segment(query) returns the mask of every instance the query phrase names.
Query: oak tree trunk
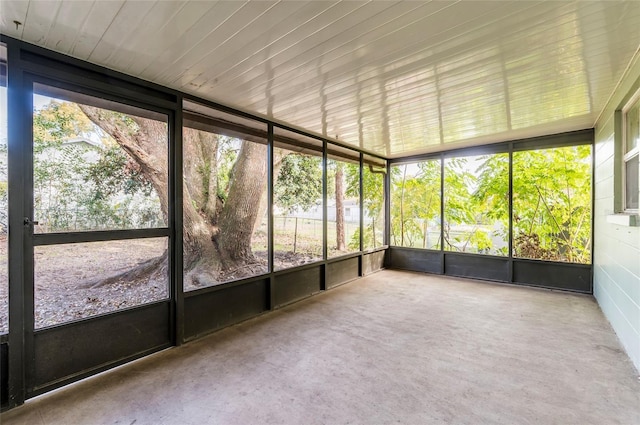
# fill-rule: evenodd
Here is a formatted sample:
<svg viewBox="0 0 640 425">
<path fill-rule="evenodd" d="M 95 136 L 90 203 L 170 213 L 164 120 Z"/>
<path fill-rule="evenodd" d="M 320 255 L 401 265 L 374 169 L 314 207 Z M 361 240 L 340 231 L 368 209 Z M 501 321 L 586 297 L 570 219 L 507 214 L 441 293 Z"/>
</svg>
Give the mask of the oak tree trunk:
<svg viewBox="0 0 640 425">
<path fill-rule="evenodd" d="M 244 142 L 232 170 L 228 197 L 221 212 L 218 222 L 220 231 L 215 235 L 213 240 L 219 253 L 223 268 L 229 269 L 243 263 L 252 261 L 251 239 L 254 228 L 254 224 L 258 218 L 260 201 L 266 188 L 267 174 L 267 165 L 265 159 L 265 146 L 256 143 Z"/>
<path fill-rule="evenodd" d="M 222 273 L 252 261 L 251 240 L 255 223 L 260 215 L 260 205 L 266 186 L 267 170 L 265 157 L 266 149 L 264 145 L 243 141 L 230 178 L 228 195 L 225 203 L 218 199 L 217 154 L 219 135 L 186 128 L 184 132 L 184 157 L 189 159 L 183 165 L 183 241 L 185 284 L 191 283 L 196 286 L 215 284 Z M 162 213 L 168 223 L 168 148 L 166 123 L 144 118 L 129 116 L 130 120 L 122 119 L 124 115 L 81 104 L 80 109 L 97 125 L 113 138 L 137 166 L 140 172 L 152 185 L 159 198 Z"/>
</svg>

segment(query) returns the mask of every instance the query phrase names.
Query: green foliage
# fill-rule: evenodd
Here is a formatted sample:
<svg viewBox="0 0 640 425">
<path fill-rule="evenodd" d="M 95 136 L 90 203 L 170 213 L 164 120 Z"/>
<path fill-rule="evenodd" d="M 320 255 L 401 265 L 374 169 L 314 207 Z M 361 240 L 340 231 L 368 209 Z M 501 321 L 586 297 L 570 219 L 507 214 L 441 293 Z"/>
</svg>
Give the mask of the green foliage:
<svg viewBox="0 0 640 425">
<path fill-rule="evenodd" d="M 472 196 L 475 177 L 470 169 L 468 158 L 446 158 L 444 172 L 444 196 L 445 200 L 444 225 L 443 233 L 444 237 L 444 249 L 451 250 L 478 252 L 477 239 L 481 238 L 476 221 L 476 213 L 472 207 Z"/>
<path fill-rule="evenodd" d="M 471 241 L 477 251 L 485 253 L 504 256 L 508 255 L 508 244 L 509 236 L 508 232 L 509 212 L 509 156 L 507 152 L 479 157 L 481 163 L 473 174 L 477 176 L 476 187 L 472 194 L 472 208 L 474 209 L 476 222 L 480 224 L 482 230 L 478 231 L 472 236 Z"/>
<path fill-rule="evenodd" d="M 384 170 L 365 165 L 363 168 L 362 181 L 364 220 L 362 227 L 363 229 L 363 244 L 362 249 L 369 249 L 378 247 L 383 245 L 384 221 Z"/>
<path fill-rule="evenodd" d="M 488 156 L 452 158 L 445 160 L 445 204 L 444 229 L 445 249 L 454 251 L 471 252 L 506 256 L 508 236 L 505 229 L 508 228 L 508 155 L 504 154 L 486 155 Z"/>
<path fill-rule="evenodd" d="M 40 154 L 46 149 L 50 147 L 58 147 L 62 145 L 63 141 L 75 138 L 89 136 L 93 129 L 93 126 L 89 120 L 80 110 L 77 105 L 72 103 L 52 101 L 34 114 L 33 119 L 34 123 L 33 128 L 34 150 L 35 155 Z"/>
<path fill-rule="evenodd" d="M 362 171 L 362 193 L 363 203 L 362 207 L 364 216 L 362 241 L 363 241 L 362 249 L 369 249 L 381 246 L 383 243 L 384 221 L 384 169 L 376 167 L 369 166 L 365 164 Z M 346 194 L 350 197 L 358 197 L 360 189 L 360 170 L 358 164 L 348 164 L 345 166 Z M 352 235 L 351 240 L 347 243 L 350 249 L 360 249 L 360 231 L 358 230 Z"/>
<path fill-rule="evenodd" d="M 240 149 L 241 140 L 224 136 L 221 136 L 218 142 L 217 163 L 217 196 L 224 201 L 228 197 L 229 186 L 234 166 L 237 160 Z"/>
<path fill-rule="evenodd" d="M 590 263 L 591 218 L 591 145 L 518 152 L 513 154 L 513 201 L 514 255 L 519 257 L 585 263 Z"/>
<path fill-rule="evenodd" d="M 34 113 L 34 204 L 37 219 L 50 231 L 76 230 L 110 228 L 131 228 L 144 226 L 148 223 L 156 223 L 159 219 L 159 203 L 151 184 L 142 175 L 137 166 L 114 141 L 106 137 L 100 129 L 92 124 L 75 103 L 52 101 Z M 104 111 L 104 113 L 115 114 L 126 123 L 130 131 L 136 131 L 135 122 L 125 115 L 114 112 Z M 74 138 L 82 141 L 73 142 Z"/>
<path fill-rule="evenodd" d="M 53 230 L 75 229 L 87 227 L 128 228 L 159 220 L 159 205 L 151 184 L 145 179 L 135 163 L 72 103 L 52 101 L 34 114 L 34 200 L 42 219 Z M 590 262 L 591 220 L 591 146 L 582 146 L 514 152 L 513 158 L 513 253 L 516 257 L 586 263 Z M 449 158 L 445 160 L 444 189 L 444 249 L 499 255 L 507 255 L 509 206 L 508 185 L 509 166 L 507 153 L 475 157 Z M 437 236 L 440 232 L 440 200 L 441 166 L 439 160 L 427 160 L 416 164 L 391 167 L 391 243 L 400 246 L 439 249 L 442 243 Z M 320 157 L 291 153 L 283 158 L 274 192 L 276 205 L 290 213 L 298 209 L 309 210 L 322 198 L 322 161 Z M 363 209 L 363 250 L 380 246 L 383 240 L 384 220 L 384 173 L 366 164 L 362 171 Z M 218 197 L 225 200 L 239 149 L 237 139 L 221 138 L 215 160 Z M 360 198 L 360 171 L 358 164 L 344 163 L 346 197 Z M 335 161 L 329 161 L 327 190 L 329 196 L 335 196 Z M 103 111 L 124 123 L 130 132 L 137 132 L 137 124 L 128 116 L 114 112 Z M 351 234 L 350 249 L 360 249 L 360 231 Z M 78 138 L 101 141 L 100 148 L 86 143 L 67 143 Z M 6 183 L 0 186 L 0 201 L 6 202 Z M 198 170 L 209 179 L 211 170 Z"/>
<path fill-rule="evenodd" d="M 482 157 L 482 163 L 476 171 L 478 175 L 477 184 L 477 188 L 472 195 L 475 207 L 483 206 L 482 213 L 488 223 L 495 221 L 500 222 L 505 228 L 508 227 L 509 206 L 509 161 L 508 154 L 495 154 Z"/>
<path fill-rule="evenodd" d="M 101 149 L 99 158 L 96 161 L 86 165 L 86 169 L 82 171 L 84 181 L 93 183 L 95 189 L 94 196 L 95 199 L 105 199 L 111 196 L 115 196 L 120 192 L 127 194 L 133 194 L 140 192 L 145 196 L 151 196 L 153 189 L 152 185 L 141 173 L 136 163 L 132 161 L 127 157 L 119 146 L 115 145 Z"/>
<path fill-rule="evenodd" d="M 348 245 L 349 249 L 358 251 L 359 249 L 360 251 L 360 228 L 358 228 L 353 234 L 350 239 L 348 243 Z"/>
<path fill-rule="evenodd" d="M 318 199 L 322 199 L 322 158 L 308 155 L 292 153 L 284 157 L 274 190 L 275 202 L 277 206 L 290 213 L 298 209 L 307 211 L 317 203 Z"/>
<path fill-rule="evenodd" d="M 363 169 L 363 182 L 362 186 L 363 194 L 363 206 L 366 213 L 369 217 L 375 217 L 383 210 L 384 202 L 384 173 L 372 170 L 370 167 L 365 166 Z"/>
<path fill-rule="evenodd" d="M 359 198 L 360 194 L 360 168 L 358 164 L 350 164 L 346 164 L 344 172 L 345 178 L 345 194 L 349 197 Z"/>
<path fill-rule="evenodd" d="M 591 146 L 583 146 L 526 151 L 513 153 L 513 242 L 514 256 L 526 258 L 586 263 L 590 262 L 591 218 Z M 444 236 L 446 249 L 507 256 L 509 209 L 509 165 L 507 153 L 474 157 L 449 158 L 445 160 L 444 192 L 445 196 Z M 427 246 L 424 240 L 427 227 L 439 223 L 439 195 L 440 190 L 439 159 L 408 166 L 402 165 L 391 168 L 391 242 L 395 245 L 436 249 L 440 246 Z"/>
<path fill-rule="evenodd" d="M 440 195 L 440 162 L 436 160 L 428 160 L 414 164 L 405 164 L 391 167 L 391 244 L 398 246 L 439 249 L 440 243 L 439 239 L 440 227 L 440 208 L 441 204 Z M 429 234 L 438 234 L 436 240 L 429 240 Z"/>
</svg>

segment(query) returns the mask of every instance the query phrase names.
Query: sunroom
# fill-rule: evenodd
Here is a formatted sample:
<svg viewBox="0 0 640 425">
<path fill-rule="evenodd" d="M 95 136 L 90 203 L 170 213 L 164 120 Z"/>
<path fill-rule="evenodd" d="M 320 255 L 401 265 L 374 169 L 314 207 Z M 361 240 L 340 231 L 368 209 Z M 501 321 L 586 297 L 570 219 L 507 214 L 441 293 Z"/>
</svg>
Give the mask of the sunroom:
<svg viewBox="0 0 640 425">
<path fill-rule="evenodd" d="M 3 1 L 0 5 L 0 393 L 5 423 L 31 423 L 42 416 L 47 423 L 298 423 L 512 423 L 516 422 L 629 423 L 640 421 L 640 217 L 639 213 L 640 69 L 640 2 L 428 1 L 402 2 L 328 1 L 61 1 Z"/>
</svg>

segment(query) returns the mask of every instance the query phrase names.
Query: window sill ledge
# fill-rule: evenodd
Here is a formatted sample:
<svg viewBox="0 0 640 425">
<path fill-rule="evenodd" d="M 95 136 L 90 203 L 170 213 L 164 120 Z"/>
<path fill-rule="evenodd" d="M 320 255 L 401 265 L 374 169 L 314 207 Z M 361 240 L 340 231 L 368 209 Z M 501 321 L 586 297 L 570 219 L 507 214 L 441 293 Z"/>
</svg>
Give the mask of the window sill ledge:
<svg viewBox="0 0 640 425">
<path fill-rule="evenodd" d="M 609 214 L 606 218 L 608 223 L 616 224 L 618 225 L 630 227 L 640 227 L 640 215 L 632 213 L 618 213 L 614 214 Z"/>
</svg>

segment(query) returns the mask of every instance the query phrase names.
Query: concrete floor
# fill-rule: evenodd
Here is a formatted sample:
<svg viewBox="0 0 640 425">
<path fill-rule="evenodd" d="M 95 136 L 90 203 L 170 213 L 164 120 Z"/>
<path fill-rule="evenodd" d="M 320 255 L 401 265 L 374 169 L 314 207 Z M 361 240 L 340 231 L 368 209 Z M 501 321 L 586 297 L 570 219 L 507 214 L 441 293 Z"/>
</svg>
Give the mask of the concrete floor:
<svg viewBox="0 0 640 425">
<path fill-rule="evenodd" d="M 592 297 L 396 271 L 383 271 L 320 295 L 177 348 L 173 348 L 36 399 L 1 416 L 1 424 L 137 424 L 439 424 L 640 424 L 640 379 Z"/>
</svg>

